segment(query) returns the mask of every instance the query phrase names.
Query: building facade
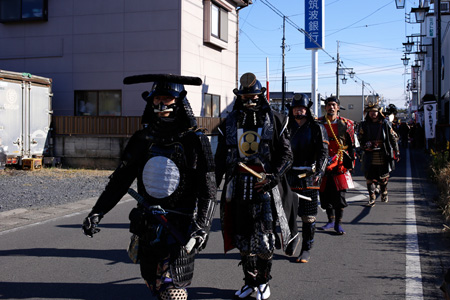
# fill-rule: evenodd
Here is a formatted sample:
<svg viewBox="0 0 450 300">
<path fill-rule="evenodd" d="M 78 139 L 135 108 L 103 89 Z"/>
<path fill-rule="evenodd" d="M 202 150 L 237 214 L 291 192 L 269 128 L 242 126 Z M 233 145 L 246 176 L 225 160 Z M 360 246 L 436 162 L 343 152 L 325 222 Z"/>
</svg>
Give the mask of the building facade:
<svg viewBox="0 0 450 300">
<path fill-rule="evenodd" d="M 151 89 L 151 83 L 128 85 L 123 85 L 123 79 L 128 76 L 143 74 L 171 74 L 200 77 L 204 83 L 200 86 L 185 86 L 195 117 L 217 120 L 225 116 L 224 112 L 231 109 L 234 98 L 233 89 L 237 87 L 238 77 L 237 59 L 238 47 L 238 20 L 239 10 L 251 4 L 252 0 L 167 0 L 161 1 L 139 0 L 0 0 L 0 69 L 10 71 L 31 74 L 52 79 L 52 106 L 54 123 L 60 125 L 54 132 L 69 132 L 69 134 L 59 134 L 53 138 L 54 155 L 62 158 L 63 164 L 73 167 L 114 167 L 129 135 L 117 134 L 120 124 L 135 122 L 142 114 L 146 105 L 140 94 Z M 107 134 L 92 133 L 102 124 L 117 124 L 108 127 Z M 110 135 L 108 130 L 114 126 L 118 128 Z M 106 162 L 95 166 L 93 162 Z"/>
<path fill-rule="evenodd" d="M 0 0 L 0 69 L 18 72 L 24 72 L 53 79 L 53 108 L 55 116 L 141 116 L 145 105 L 141 97 L 142 92 L 151 88 L 150 84 L 123 85 L 123 78 L 130 75 L 167 73 L 200 77 L 204 84 L 199 87 L 187 87 L 189 100 L 196 116 L 218 117 L 233 100 L 232 90 L 237 86 L 237 56 L 238 10 L 248 5 L 251 0 L 171 0 L 159 1 L 137 0 L 44 0 L 38 1 L 20 0 L 14 1 Z"/>
</svg>

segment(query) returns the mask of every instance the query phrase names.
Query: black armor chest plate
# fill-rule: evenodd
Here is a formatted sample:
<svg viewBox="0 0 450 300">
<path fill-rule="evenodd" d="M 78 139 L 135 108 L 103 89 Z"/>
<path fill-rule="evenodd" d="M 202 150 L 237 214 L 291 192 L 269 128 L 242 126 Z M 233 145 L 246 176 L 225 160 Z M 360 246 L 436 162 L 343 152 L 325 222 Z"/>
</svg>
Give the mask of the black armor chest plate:
<svg viewBox="0 0 450 300">
<path fill-rule="evenodd" d="M 382 134 L 382 124 L 379 122 L 366 122 L 367 138 L 368 141 L 374 141 L 382 139 L 383 135 Z"/>
<path fill-rule="evenodd" d="M 310 166 L 315 162 L 315 158 L 316 154 L 315 151 L 313 135 L 312 128 L 309 123 L 305 123 L 303 126 L 294 128 L 291 131 L 291 148 L 294 155 L 294 166 Z"/>
<path fill-rule="evenodd" d="M 185 190 L 186 186 L 187 165 L 186 160 L 185 150 L 182 144 L 178 142 L 167 144 L 151 144 L 148 150 L 148 154 L 147 159 L 143 167 L 140 171 L 138 178 L 138 184 L 142 187 L 145 192 L 145 196 L 153 204 L 157 204 L 166 207 L 174 207 L 178 205 L 178 202 Z"/>
</svg>

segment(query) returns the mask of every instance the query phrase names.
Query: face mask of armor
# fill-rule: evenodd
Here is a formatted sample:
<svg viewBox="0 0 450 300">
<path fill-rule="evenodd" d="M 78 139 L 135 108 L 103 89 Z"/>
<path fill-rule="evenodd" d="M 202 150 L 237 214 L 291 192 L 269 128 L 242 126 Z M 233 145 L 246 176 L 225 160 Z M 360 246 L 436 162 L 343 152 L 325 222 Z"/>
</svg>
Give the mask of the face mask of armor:
<svg viewBox="0 0 450 300">
<path fill-rule="evenodd" d="M 307 117 L 307 115 L 305 114 L 298 114 L 294 116 L 295 118 L 295 119 L 299 120 Z"/>
<path fill-rule="evenodd" d="M 244 109 L 251 111 L 257 111 L 259 108 L 259 97 L 257 98 L 253 98 L 241 97 L 241 100 L 243 104 Z"/>
<path fill-rule="evenodd" d="M 170 104 L 171 105 L 166 105 L 162 102 L 158 103 L 160 104 L 153 104 L 153 108 L 154 108 L 153 112 L 155 113 L 166 112 L 174 112 L 176 109 L 176 103 Z"/>
</svg>

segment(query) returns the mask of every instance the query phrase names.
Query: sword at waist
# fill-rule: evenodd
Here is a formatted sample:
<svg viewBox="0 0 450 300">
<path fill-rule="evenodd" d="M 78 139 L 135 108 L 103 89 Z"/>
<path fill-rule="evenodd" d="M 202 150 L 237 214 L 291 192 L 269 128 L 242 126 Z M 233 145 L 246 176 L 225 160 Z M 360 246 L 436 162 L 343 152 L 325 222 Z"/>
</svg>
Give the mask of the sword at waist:
<svg viewBox="0 0 450 300">
<path fill-rule="evenodd" d="M 312 198 L 310 197 L 305 196 L 298 193 L 295 194 L 301 199 L 308 201 L 312 201 Z"/>
<path fill-rule="evenodd" d="M 256 177 L 259 182 L 264 181 L 266 177 L 266 174 L 264 173 L 259 173 L 255 171 L 243 163 L 242 162 L 238 162 L 238 166 L 242 168 L 249 173 L 255 177 Z"/>
<path fill-rule="evenodd" d="M 299 179 L 312 175 L 316 170 L 315 164 L 311 165 L 313 166 L 296 166 L 292 167 L 292 170 L 298 171 L 302 171 L 305 172 L 297 175 Z"/>
<path fill-rule="evenodd" d="M 169 222 L 165 216 L 166 213 L 163 208 L 157 205 L 155 206 L 148 203 L 143 196 L 131 188 L 129 188 L 128 193 L 150 213 L 163 227 L 167 229 L 174 238 L 182 245 L 186 245 L 187 239 Z"/>
</svg>

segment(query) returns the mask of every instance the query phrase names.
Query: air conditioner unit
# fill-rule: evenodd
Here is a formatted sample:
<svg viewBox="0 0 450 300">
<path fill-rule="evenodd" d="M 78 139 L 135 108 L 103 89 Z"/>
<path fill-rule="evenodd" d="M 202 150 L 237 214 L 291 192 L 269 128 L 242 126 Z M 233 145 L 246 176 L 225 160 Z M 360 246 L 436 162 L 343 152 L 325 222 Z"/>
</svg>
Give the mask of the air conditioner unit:
<svg viewBox="0 0 450 300">
<path fill-rule="evenodd" d="M 441 2 L 440 8 L 441 12 L 441 13 L 450 12 L 450 2 Z"/>
</svg>

